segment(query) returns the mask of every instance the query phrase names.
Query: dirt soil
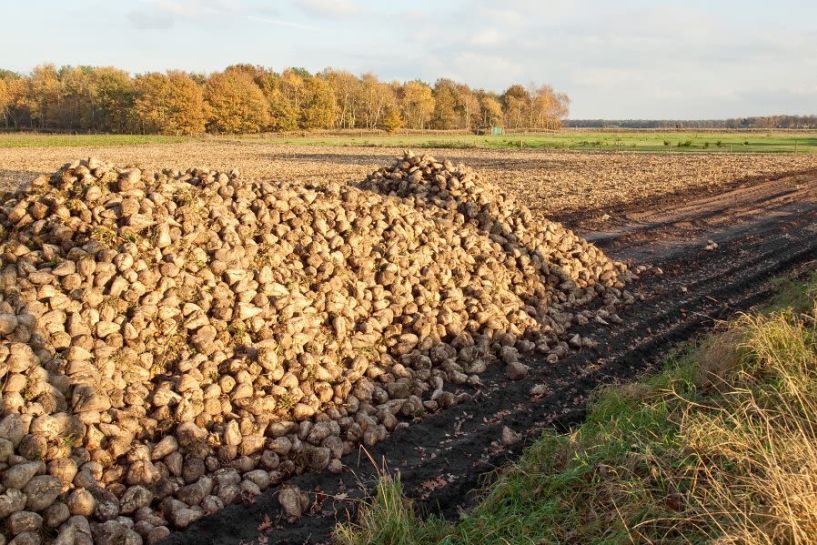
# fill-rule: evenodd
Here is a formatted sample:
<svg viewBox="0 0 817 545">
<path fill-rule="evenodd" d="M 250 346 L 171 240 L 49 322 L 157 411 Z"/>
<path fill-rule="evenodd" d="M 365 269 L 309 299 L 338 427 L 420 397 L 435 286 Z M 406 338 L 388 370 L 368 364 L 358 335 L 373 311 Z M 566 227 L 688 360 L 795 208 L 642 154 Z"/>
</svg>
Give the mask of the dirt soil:
<svg viewBox="0 0 817 545">
<path fill-rule="evenodd" d="M 343 458 L 349 470 L 340 475 L 306 474 L 289 480 L 311 495 L 311 514 L 290 525 L 282 518 L 277 499 L 278 488 L 271 489 L 251 503 L 231 506 L 168 538 L 168 544 L 327 543 L 334 523 L 354 514 L 355 506 L 383 468 L 400 473 L 406 492 L 428 510 L 453 518 L 473 501 L 473 491 L 486 482 L 486 474 L 519 454 L 522 448 L 546 429 L 566 430 L 582 419 L 588 396 L 598 385 L 630 380 L 653 368 L 674 346 L 729 316 L 766 299 L 774 288 L 773 278 L 783 274 L 798 275 L 817 264 L 817 170 L 805 170 L 795 174 L 749 178 L 721 186 L 717 192 L 692 188 L 672 196 L 652 196 L 603 210 L 587 209 L 558 218 L 600 245 L 611 257 L 653 266 L 634 287 L 645 300 L 622 311 L 623 325 L 605 329 L 593 323 L 580 332 L 599 341 L 597 350 L 583 350 L 552 366 L 541 360 L 527 361 L 532 370 L 524 381 L 508 382 L 497 365 L 483 376 L 484 388 L 469 391 L 470 399 L 391 435 L 387 440 L 370 449 Z M 499 442 L 503 425 L 523 434 L 526 440 L 508 450 Z M 546 395 L 533 399 L 528 393 L 535 383 L 547 386 Z"/>
<path fill-rule="evenodd" d="M 817 169 L 817 153 L 782 154 L 712 153 L 593 153 L 539 150 L 424 149 L 415 151 L 463 163 L 479 171 L 482 176 L 522 199 L 540 217 L 551 217 L 582 211 L 603 215 L 611 207 L 628 205 L 639 200 L 661 198 L 677 193 L 719 191 L 741 180 L 809 169 Z M 250 140 L 229 142 L 214 140 L 173 144 L 95 147 L 13 148 L 0 149 L 0 190 L 28 182 L 37 174 L 52 172 L 64 163 L 92 156 L 119 165 L 135 165 L 145 168 L 186 168 L 200 166 L 227 171 L 238 167 L 244 177 L 268 177 L 311 182 L 361 180 L 371 171 L 390 163 L 401 150 L 393 148 L 289 145 L 273 144 Z"/>
</svg>

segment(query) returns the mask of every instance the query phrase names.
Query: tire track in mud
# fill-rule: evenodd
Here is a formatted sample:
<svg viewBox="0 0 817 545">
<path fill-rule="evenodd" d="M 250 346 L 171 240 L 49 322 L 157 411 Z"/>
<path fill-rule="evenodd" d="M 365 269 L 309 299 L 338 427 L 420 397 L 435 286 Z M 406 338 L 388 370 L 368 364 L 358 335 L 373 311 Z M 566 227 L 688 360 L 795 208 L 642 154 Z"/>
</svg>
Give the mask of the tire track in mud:
<svg viewBox="0 0 817 545">
<path fill-rule="evenodd" d="M 714 324 L 767 298 L 775 288 L 772 279 L 782 274 L 797 275 L 817 265 L 817 174 L 811 172 L 746 183 L 714 195 L 675 196 L 681 206 L 653 202 L 618 210 L 612 228 L 587 233 L 585 218 L 561 218 L 567 224 L 593 240 L 615 258 L 628 260 L 635 266 L 646 261 L 664 271 L 653 269 L 631 287 L 644 300 L 622 310 L 623 324 L 607 328 L 594 323 L 573 330 L 597 340 L 597 349 L 583 349 L 552 365 L 537 357 L 527 361 L 531 368 L 527 379 L 510 383 L 496 364 L 483 375 L 484 388 L 468 391 L 470 399 L 398 431 L 373 448 L 346 456 L 342 461 L 350 469 L 339 476 L 327 473 L 302 475 L 288 480 L 310 494 L 312 512 L 292 525 L 283 520 L 277 500 L 278 489 L 271 489 L 248 505 L 233 505 L 166 539 L 165 544 L 233 544 L 257 542 L 302 544 L 327 542 L 335 522 L 353 515 L 357 501 L 372 487 L 382 466 L 401 474 L 404 490 L 426 510 L 453 518 L 473 501 L 473 491 L 487 482 L 491 471 L 517 456 L 525 444 L 547 428 L 566 429 L 582 420 L 588 395 L 599 385 L 630 380 L 655 367 L 672 348 Z M 525 440 L 509 449 L 500 444 L 503 425 L 523 434 Z M 532 399 L 528 391 L 535 384 L 545 384 L 546 394 Z M 718 245 L 709 251 L 704 249 L 710 239 Z M 258 530 L 267 516 L 271 527 Z"/>
</svg>

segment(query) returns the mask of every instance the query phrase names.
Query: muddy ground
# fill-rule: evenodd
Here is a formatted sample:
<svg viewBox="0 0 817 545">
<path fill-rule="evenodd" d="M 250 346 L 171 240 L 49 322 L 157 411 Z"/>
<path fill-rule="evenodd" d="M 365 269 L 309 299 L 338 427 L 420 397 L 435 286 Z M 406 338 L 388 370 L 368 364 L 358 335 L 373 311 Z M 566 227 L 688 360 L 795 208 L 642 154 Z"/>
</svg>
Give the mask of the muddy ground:
<svg viewBox="0 0 817 545">
<path fill-rule="evenodd" d="M 607 328 L 589 325 L 586 332 L 600 343 L 597 349 L 581 351 L 554 365 L 535 359 L 527 362 L 532 368 L 526 380 L 507 382 L 498 365 L 483 376 L 484 388 L 466 390 L 471 399 L 397 432 L 367 452 L 362 450 L 343 458 L 348 470 L 341 475 L 307 474 L 289 480 L 311 494 L 311 514 L 291 525 L 281 518 L 276 487 L 249 503 L 234 505 L 173 535 L 166 542 L 173 545 L 210 543 L 233 544 L 257 542 L 265 535 L 269 543 L 327 543 L 334 523 L 353 515 L 357 500 L 371 487 L 382 468 L 401 473 L 404 489 L 427 511 L 453 517 L 473 501 L 473 492 L 486 482 L 491 471 L 519 454 L 525 443 L 535 439 L 544 428 L 563 430 L 581 421 L 588 394 L 599 385 L 630 380 L 654 368 L 671 349 L 721 320 L 764 300 L 774 288 L 773 279 L 783 274 L 797 276 L 817 265 L 817 169 L 792 174 L 755 177 L 721 185 L 718 190 L 693 188 L 668 196 L 655 196 L 615 207 L 564 214 L 559 219 L 592 240 L 616 258 L 659 268 L 644 274 L 634 288 L 645 300 L 621 312 L 624 324 Z M 509 450 L 499 442 L 503 425 L 523 434 L 526 440 Z M 531 399 L 529 392 L 534 383 L 547 385 L 546 395 Z"/>
</svg>

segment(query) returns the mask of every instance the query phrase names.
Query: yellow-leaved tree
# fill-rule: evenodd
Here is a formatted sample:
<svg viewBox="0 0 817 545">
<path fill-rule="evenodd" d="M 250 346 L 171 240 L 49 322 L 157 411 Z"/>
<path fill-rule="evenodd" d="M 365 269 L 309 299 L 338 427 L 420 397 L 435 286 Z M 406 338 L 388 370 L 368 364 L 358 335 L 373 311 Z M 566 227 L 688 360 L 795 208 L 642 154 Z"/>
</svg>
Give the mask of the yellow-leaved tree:
<svg viewBox="0 0 817 545">
<path fill-rule="evenodd" d="M 31 117 L 32 124 L 40 128 L 52 127 L 57 125 L 62 104 L 63 96 L 57 70 L 53 64 L 45 64 L 34 68 L 28 81 L 28 92 L 25 100 Z"/>
<path fill-rule="evenodd" d="M 481 96 L 479 100 L 480 123 L 482 128 L 489 128 L 495 126 L 503 126 L 503 112 L 502 105 L 498 99 L 494 96 L 486 93 Z"/>
<path fill-rule="evenodd" d="M 2 118 L 5 126 L 8 124 L 7 120 L 6 113 L 11 102 L 11 92 L 9 86 L 3 78 L 0 78 L 0 118 Z"/>
<path fill-rule="evenodd" d="M 101 130 L 116 133 L 124 133 L 132 129 L 132 113 L 135 92 L 134 84 L 127 72 L 111 67 L 102 67 L 95 70 L 97 93 L 96 97 L 98 112 L 97 123 Z"/>
<path fill-rule="evenodd" d="M 327 68 L 320 76 L 327 81 L 332 88 L 335 96 L 336 105 L 335 128 L 352 128 L 356 126 L 358 112 L 361 106 L 362 101 L 361 94 L 361 80 L 350 72 Z"/>
<path fill-rule="evenodd" d="M 283 71 L 280 76 L 275 79 L 273 87 L 266 93 L 271 115 L 271 128 L 276 131 L 290 131 L 298 128 L 299 118 L 305 77 L 310 77 L 303 70 L 290 68 Z"/>
<path fill-rule="evenodd" d="M 432 117 L 435 107 L 435 100 L 430 87 L 425 83 L 418 81 L 409 81 L 404 84 L 400 92 L 402 117 L 405 122 L 407 127 L 414 129 L 424 129 Z"/>
<path fill-rule="evenodd" d="M 509 128 L 521 128 L 530 126 L 531 96 L 527 89 L 523 86 L 519 84 L 514 84 L 507 89 L 502 97 L 504 109 L 505 126 Z"/>
<path fill-rule="evenodd" d="M 316 76 L 304 78 L 302 93 L 300 127 L 306 129 L 317 129 L 332 128 L 335 122 L 336 110 L 335 94 L 331 86 L 327 81 Z"/>
<path fill-rule="evenodd" d="M 442 78 L 436 81 L 433 91 L 434 105 L 431 121 L 432 128 L 445 130 L 457 128 L 458 120 L 457 105 L 458 107 L 458 93 L 455 82 L 449 79 Z"/>
<path fill-rule="evenodd" d="M 381 121 L 379 127 L 385 130 L 389 133 L 396 133 L 403 125 L 403 121 L 398 110 L 396 108 L 390 107 L 386 112 Z"/>
<path fill-rule="evenodd" d="M 26 119 L 30 119 L 29 107 L 30 103 L 30 87 L 28 79 L 20 77 L 16 74 L 9 72 L 4 73 L 0 73 L 0 78 L 3 87 L 0 93 L 4 96 L 0 98 L 0 113 L 3 117 L 5 127 L 17 129 L 23 126 Z"/>
<path fill-rule="evenodd" d="M 370 73 L 362 75 L 359 95 L 360 97 L 360 105 L 359 126 L 371 129 L 381 126 L 384 121 L 384 117 L 390 109 L 396 109 L 397 103 L 394 89 L 387 83 L 379 81 L 377 77 Z"/>
<path fill-rule="evenodd" d="M 215 74 L 210 77 L 205 88 L 205 99 L 210 107 L 210 119 L 208 125 L 211 132 L 234 133 L 254 133 L 263 130 L 269 123 L 269 106 L 262 90 L 254 81 L 252 76 L 245 71 L 236 69 Z"/>
<path fill-rule="evenodd" d="M 151 73 L 138 76 L 136 80 L 137 95 L 134 104 L 135 117 L 144 132 L 156 132 L 175 135 L 190 135 L 204 132 L 208 108 L 205 102 L 202 89 L 193 79 L 183 72 L 171 71 L 166 74 Z"/>
</svg>

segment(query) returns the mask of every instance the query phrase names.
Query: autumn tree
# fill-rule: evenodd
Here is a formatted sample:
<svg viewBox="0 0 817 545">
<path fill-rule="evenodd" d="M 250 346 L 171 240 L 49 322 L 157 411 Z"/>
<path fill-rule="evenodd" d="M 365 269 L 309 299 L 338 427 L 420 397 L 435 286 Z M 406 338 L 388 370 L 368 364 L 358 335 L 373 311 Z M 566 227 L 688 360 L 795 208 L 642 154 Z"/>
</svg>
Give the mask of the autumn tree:
<svg viewBox="0 0 817 545">
<path fill-rule="evenodd" d="M 304 92 L 304 77 L 301 71 L 293 69 L 286 69 L 276 79 L 272 88 L 267 96 L 271 120 L 270 125 L 274 131 L 288 131 L 297 129 L 299 125 L 301 104 Z"/>
<path fill-rule="evenodd" d="M 256 77 L 265 70 L 264 67 L 240 63 L 228 66 L 222 71 L 225 74 L 241 75 L 255 82 Z M 204 82 L 205 85 L 211 79 L 212 75 Z"/>
<path fill-rule="evenodd" d="M 3 121 L 5 127 L 8 128 L 8 124 L 7 111 L 9 106 L 11 102 L 11 91 L 8 84 L 4 78 L 0 77 L 0 117 L 2 117 Z"/>
<path fill-rule="evenodd" d="M 503 125 L 503 112 L 502 105 L 497 97 L 491 94 L 485 93 L 479 98 L 479 113 L 481 126 L 484 128 Z"/>
<path fill-rule="evenodd" d="M 300 127 L 304 129 L 311 129 L 332 128 L 335 122 L 336 106 L 334 93 L 328 82 L 316 76 L 305 78 L 302 90 L 302 98 L 300 106 Z"/>
<path fill-rule="evenodd" d="M 262 67 L 256 67 L 253 79 L 267 100 L 268 101 L 273 91 L 276 87 L 278 82 L 279 76 L 276 72 L 270 69 Z"/>
<path fill-rule="evenodd" d="M 556 101 L 553 110 L 553 114 L 554 124 L 551 128 L 557 129 L 561 127 L 563 118 L 564 119 L 569 115 L 570 99 L 566 93 L 555 93 Z"/>
<path fill-rule="evenodd" d="M 336 109 L 335 128 L 352 128 L 356 126 L 357 122 L 358 111 L 361 101 L 361 80 L 351 73 L 347 71 L 336 70 L 332 69 L 326 69 L 321 75 L 330 85 L 334 93 L 336 105 Z"/>
<path fill-rule="evenodd" d="M 96 106 L 98 111 L 96 122 L 98 129 L 106 132 L 125 133 L 132 129 L 133 121 L 133 112 L 135 93 L 134 83 L 127 72 L 111 67 L 96 68 L 94 73 L 96 84 Z"/>
<path fill-rule="evenodd" d="M 253 79 L 253 74 L 245 70 L 239 69 L 229 69 L 224 72 L 212 75 L 205 86 L 205 99 L 209 105 L 210 117 L 208 125 L 211 131 L 227 133 L 252 133 L 262 131 L 269 124 L 269 111 L 267 101 L 263 93 Z"/>
<path fill-rule="evenodd" d="M 274 131 L 289 131 L 297 129 L 298 125 L 299 112 L 293 103 L 284 94 L 279 88 L 274 88 L 267 98 L 268 102 L 270 122 L 270 128 Z"/>
<path fill-rule="evenodd" d="M 239 72 L 251 78 L 262 93 L 267 103 L 268 120 L 267 125 L 264 129 L 268 130 L 272 129 L 271 104 L 274 99 L 276 90 L 280 88 L 280 75 L 272 69 L 261 65 L 241 64 L 234 64 L 226 68 L 223 72 Z"/>
<path fill-rule="evenodd" d="M 137 96 L 134 103 L 135 115 L 144 131 L 168 134 L 195 134 L 203 132 L 207 118 L 207 108 L 201 87 L 183 72 L 171 71 L 166 74 L 152 73 L 139 76 L 136 81 Z"/>
<path fill-rule="evenodd" d="M 567 115 L 569 103 L 569 100 L 566 95 L 556 93 L 551 86 L 545 85 L 540 86 L 533 86 L 529 89 L 530 103 L 527 126 L 535 128 L 558 129 L 561 123 L 561 119 Z"/>
<path fill-rule="evenodd" d="M 57 111 L 53 113 L 52 123 L 61 128 L 86 131 L 97 126 L 96 113 L 97 87 L 95 79 L 95 72 L 93 68 L 85 66 L 74 67 L 64 66 L 58 72 L 60 98 Z"/>
<path fill-rule="evenodd" d="M 266 102 L 267 120 L 264 130 L 280 131 L 293 130 L 297 127 L 299 113 L 296 106 L 298 102 L 302 83 L 300 76 L 291 72 L 280 75 L 271 69 L 259 66 L 243 65 L 233 65 L 224 71 L 237 70 L 252 76 L 253 80 L 262 93 Z M 293 85 L 287 89 L 286 85 Z"/>
<path fill-rule="evenodd" d="M 457 100 L 457 105 L 456 110 L 459 117 L 458 127 L 470 130 L 481 125 L 480 101 L 476 94 L 465 84 L 456 84 Z"/>
<path fill-rule="evenodd" d="M 435 84 L 433 91 L 434 105 L 431 121 L 432 128 L 437 129 L 453 129 L 457 128 L 458 120 L 457 108 L 458 104 L 458 96 L 456 84 L 452 81 L 448 79 L 439 79 Z"/>
<path fill-rule="evenodd" d="M 62 91 L 57 71 L 53 64 L 36 66 L 28 80 L 28 91 L 24 99 L 30 115 L 32 124 L 40 128 L 55 127 L 58 123 L 58 118 L 62 103 Z"/>
<path fill-rule="evenodd" d="M 386 112 L 379 126 L 381 128 L 385 130 L 389 133 L 394 133 L 403 127 L 403 120 L 398 109 L 395 107 L 390 107 Z"/>
<path fill-rule="evenodd" d="M 4 102 L 5 106 L 0 108 L 0 112 L 4 117 L 5 127 L 17 129 L 30 120 L 30 113 L 29 108 L 30 100 L 29 96 L 30 92 L 29 80 L 9 71 L 4 71 L 0 76 L 0 82 L 2 82 L 2 89 L 0 92 L 5 98 L 0 97 L 0 102 Z"/>
<path fill-rule="evenodd" d="M 531 97 L 527 89 L 523 86 L 519 84 L 514 84 L 506 90 L 502 97 L 505 125 L 510 128 L 522 128 L 529 121 L 529 117 Z"/>
<path fill-rule="evenodd" d="M 301 69 L 289 68 L 283 71 L 278 81 L 278 86 L 284 98 L 290 102 L 296 111 L 300 110 L 303 99 L 306 82 L 312 76 L 308 73 Z"/>
<path fill-rule="evenodd" d="M 401 90 L 400 102 L 401 112 L 407 127 L 414 129 L 424 129 L 431 119 L 435 108 L 435 100 L 432 93 L 432 89 L 425 83 L 418 81 L 409 81 L 404 84 Z"/>
<path fill-rule="evenodd" d="M 413 129 L 472 129 L 500 125 L 512 128 L 558 128 L 569 110 L 569 97 L 546 85 L 525 87 L 513 84 L 501 95 L 481 90 L 472 90 L 468 85 L 443 78 L 436 81 L 433 88 L 421 81 L 385 82 L 369 72 L 359 77 L 348 72 L 329 68 L 315 75 L 302 68 L 287 68 L 280 74 L 267 67 L 248 64 L 235 64 L 216 74 L 172 72 L 144 74 L 134 78 L 126 72 L 112 67 L 66 66 L 59 68 L 47 64 L 36 67 L 30 74 L 20 75 L 0 69 L 0 117 L 7 128 L 57 129 L 124 133 L 130 131 L 184 134 L 201 132 L 204 127 L 217 132 L 244 133 L 268 130 L 289 131 L 298 129 L 355 128 L 397 130 L 403 126 Z M 723 121 L 724 126 L 806 127 L 812 121 L 788 116 Z"/>
<path fill-rule="evenodd" d="M 397 109 L 395 92 L 389 84 L 381 82 L 375 75 L 368 73 L 361 76 L 360 87 L 360 109 L 358 126 L 370 129 L 376 128 L 380 126 L 386 113 L 391 109 Z"/>
</svg>

